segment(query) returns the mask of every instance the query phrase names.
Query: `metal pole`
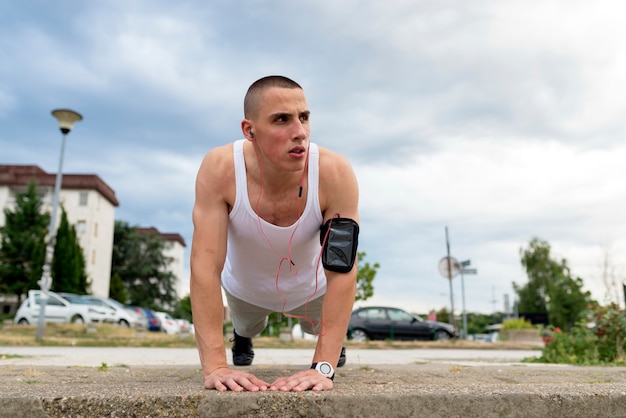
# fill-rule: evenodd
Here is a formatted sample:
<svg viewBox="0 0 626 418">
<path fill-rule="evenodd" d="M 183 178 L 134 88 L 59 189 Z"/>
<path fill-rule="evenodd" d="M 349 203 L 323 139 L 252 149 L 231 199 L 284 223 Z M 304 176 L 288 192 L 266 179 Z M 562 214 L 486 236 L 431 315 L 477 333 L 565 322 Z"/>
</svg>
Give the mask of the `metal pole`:
<svg viewBox="0 0 626 418">
<path fill-rule="evenodd" d="M 42 296 L 40 300 L 40 308 L 36 338 L 38 342 L 42 341 L 44 325 L 45 312 L 48 296 L 48 291 L 50 290 L 52 282 L 51 273 L 51 264 L 53 256 L 54 246 L 56 235 L 56 219 L 58 207 L 59 196 L 62 179 L 62 171 L 66 138 L 67 133 L 63 133 L 61 151 L 55 184 L 52 209 L 50 221 L 48 229 L 48 239 L 46 247 L 45 257 L 40 285 L 42 292 Z"/>
<path fill-rule="evenodd" d="M 467 320 L 466 309 L 465 298 L 464 281 L 463 266 L 460 271 L 461 278 L 462 292 L 462 314 L 463 328 L 463 332 L 462 339 L 467 339 L 468 334 L 467 333 Z"/>
<path fill-rule="evenodd" d="M 455 326 L 454 309 L 453 287 L 452 284 L 452 263 L 450 253 L 450 247 L 448 233 L 448 228 L 446 225 L 445 230 L 446 239 L 447 255 L 447 261 L 448 265 L 447 268 L 448 276 L 450 291 L 450 300 L 451 304 L 450 321 L 451 325 Z"/>
</svg>

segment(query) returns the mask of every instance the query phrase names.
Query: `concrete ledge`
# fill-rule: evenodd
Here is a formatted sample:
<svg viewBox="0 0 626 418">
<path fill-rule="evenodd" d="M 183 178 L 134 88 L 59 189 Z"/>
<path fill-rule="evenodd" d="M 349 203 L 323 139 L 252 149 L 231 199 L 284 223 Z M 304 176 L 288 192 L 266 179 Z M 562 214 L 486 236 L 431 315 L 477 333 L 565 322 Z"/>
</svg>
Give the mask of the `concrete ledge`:
<svg viewBox="0 0 626 418">
<path fill-rule="evenodd" d="M 196 367 L 117 367 L 97 368 L 75 367 L 40 367 L 10 366 L 0 367 L 0 417 L 188 417 L 308 417 L 412 417 L 417 416 L 440 417 L 626 417 L 626 368 L 520 365 L 466 366 L 427 363 L 398 366 L 347 366 L 338 370 L 335 390 L 326 392 L 282 393 L 271 392 L 253 393 L 221 393 L 203 389 L 201 371 Z M 248 369 L 269 382 L 300 367 L 254 366 Z"/>
</svg>

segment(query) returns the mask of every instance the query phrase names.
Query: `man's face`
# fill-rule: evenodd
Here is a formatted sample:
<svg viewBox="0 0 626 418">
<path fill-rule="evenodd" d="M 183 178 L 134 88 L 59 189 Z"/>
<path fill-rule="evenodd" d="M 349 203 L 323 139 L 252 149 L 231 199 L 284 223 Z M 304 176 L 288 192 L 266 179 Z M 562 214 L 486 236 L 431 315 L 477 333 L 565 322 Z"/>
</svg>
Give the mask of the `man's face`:
<svg viewBox="0 0 626 418">
<path fill-rule="evenodd" d="M 260 107 L 256 116 L 252 123 L 254 133 L 257 144 L 267 158 L 279 166 L 291 169 L 301 169 L 304 164 L 309 143 L 310 131 L 309 117 L 310 113 L 304 92 L 300 89 L 279 88 L 275 87 L 266 90 L 263 94 Z"/>
</svg>

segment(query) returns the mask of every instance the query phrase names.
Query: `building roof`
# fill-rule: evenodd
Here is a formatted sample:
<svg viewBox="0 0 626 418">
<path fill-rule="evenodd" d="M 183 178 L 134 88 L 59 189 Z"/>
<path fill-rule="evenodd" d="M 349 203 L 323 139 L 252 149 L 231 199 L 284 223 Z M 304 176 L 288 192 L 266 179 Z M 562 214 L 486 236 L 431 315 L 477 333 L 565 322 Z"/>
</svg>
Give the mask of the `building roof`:
<svg viewBox="0 0 626 418">
<path fill-rule="evenodd" d="M 27 186 L 33 179 L 38 186 L 49 186 L 54 187 L 56 179 L 56 174 L 49 174 L 36 165 L 4 165 L 0 164 L 0 186 Z M 94 190 L 98 192 L 110 202 L 113 206 L 119 206 L 114 190 L 110 187 L 98 176 L 94 174 L 67 174 L 63 173 L 61 189 L 72 189 L 76 190 L 83 189 Z"/>
<path fill-rule="evenodd" d="M 167 241 L 175 241 L 180 243 L 183 247 L 187 247 L 184 238 L 180 234 L 176 233 L 162 233 L 158 231 L 155 227 L 138 227 L 137 230 L 140 233 L 150 233 L 157 234 Z"/>
</svg>

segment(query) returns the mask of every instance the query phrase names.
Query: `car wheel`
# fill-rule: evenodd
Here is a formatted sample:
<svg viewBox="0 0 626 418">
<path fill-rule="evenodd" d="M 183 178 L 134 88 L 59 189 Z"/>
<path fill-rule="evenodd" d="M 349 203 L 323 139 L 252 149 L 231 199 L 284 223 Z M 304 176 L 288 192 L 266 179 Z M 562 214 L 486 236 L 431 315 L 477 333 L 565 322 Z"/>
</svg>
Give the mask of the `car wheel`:
<svg viewBox="0 0 626 418">
<path fill-rule="evenodd" d="M 356 329 L 352 331 L 352 339 L 356 342 L 363 342 L 367 341 L 368 337 L 367 333 L 364 330 L 360 329 Z"/>
<path fill-rule="evenodd" d="M 437 341 L 445 341 L 450 340 L 451 336 L 446 331 L 442 330 L 437 330 L 434 335 L 434 340 Z"/>
<path fill-rule="evenodd" d="M 127 327 L 131 327 L 130 326 L 129 322 L 124 319 L 122 319 L 119 321 L 119 325 Z"/>
<path fill-rule="evenodd" d="M 84 324 L 85 322 L 82 316 L 79 315 L 75 315 L 71 320 L 72 323 L 80 324 Z"/>
<path fill-rule="evenodd" d="M 29 325 L 29 323 L 27 319 L 25 318 L 21 318 L 18 322 L 19 325 Z"/>
</svg>

